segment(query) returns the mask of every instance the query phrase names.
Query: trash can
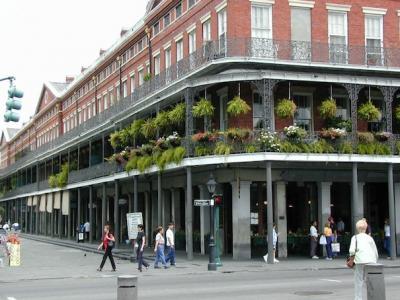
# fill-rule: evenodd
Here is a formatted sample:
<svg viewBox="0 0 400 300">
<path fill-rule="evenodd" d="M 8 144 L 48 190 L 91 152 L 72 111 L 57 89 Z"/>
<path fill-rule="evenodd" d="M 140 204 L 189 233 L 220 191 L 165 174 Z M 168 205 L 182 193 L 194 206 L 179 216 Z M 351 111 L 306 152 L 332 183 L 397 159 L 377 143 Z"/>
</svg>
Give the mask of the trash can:
<svg viewBox="0 0 400 300">
<path fill-rule="evenodd" d="M 386 300 L 385 290 L 385 286 L 383 268 L 383 264 L 366 264 L 364 274 L 366 282 L 367 288 L 367 300 Z"/>
<path fill-rule="evenodd" d="M 117 283 L 118 287 L 117 294 L 117 300 L 137 300 L 138 294 L 138 277 L 133 275 L 120 275 L 122 276 L 118 276 Z"/>
</svg>

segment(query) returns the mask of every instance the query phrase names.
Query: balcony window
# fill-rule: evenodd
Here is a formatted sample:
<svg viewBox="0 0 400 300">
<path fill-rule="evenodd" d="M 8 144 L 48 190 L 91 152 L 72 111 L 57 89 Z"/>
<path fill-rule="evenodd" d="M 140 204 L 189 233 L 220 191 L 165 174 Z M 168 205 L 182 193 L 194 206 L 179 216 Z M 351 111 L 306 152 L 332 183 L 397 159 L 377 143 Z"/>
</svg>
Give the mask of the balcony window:
<svg viewBox="0 0 400 300">
<path fill-rule="evenodd" d="M 182 2 L 180 2 L 175 8 L 175 18 L 178 19 L 182 14 Z"/>
<path fill-rule="evenodd" d="M 382 51 L 383 43 L 383 15 L 365 15 L 365 33 L 366 55 L 366 64 L 371 65 L 382 65 L 383 61 L 383 55 Z"/>
<path fill-rule="evenodd" d="M 176 42 L 176 61 L 178 62 L 183 59 L 183 40 L 180 40 Z"/>
<path fill-rule="evenodd" d="M 207 21 L 203 23 L 202 27 L 203 35 L 203 42 L 211 41 L 211 22 L 212 21 L 208 20 Z"/>
<path fill-rule="evenodd" d="M 160 24 L 158 21 L 157 23 L 153 25 L 153 36 L 159 35 L 158 34 L 160 31 Z"/>
<path fill-rule="evenodd" d="M 294 60 L 305 61 L 311 61 L 311 8 L 295 7 L 291 7 L 291 41 L 292 57 Z"/>
<path fill-rule="evenodd" d="M 196 32 L 197 31 L 193 30 L 188 34 L 189 44 L 189 54 L 193 54 L 191 53 L 195 52 L 196 48 Z"/>
<path fill-rule="evenodd" d="M 309 132 L 313 131 L 312 112 L 312 102 L 313 98 L 312 93 L 294 93 L 293 98 L 295 103 L 297 107 L 297 110 L 294 119 L 294 124 L 304 129 Z"/>
<path fill-rule="evenodd" d="M 169 12 L 168 14 L 164 16 L 164 28 L 168 27 L 170 25 L 171 21 L 171 15 Z"/>
<path fill-rule="evenodd" d="M 139 86 L 141 86 L 144 82 L 144 71 L 143 69 L 138 72 L 138 77 L 139 75 L 138 80 Z"/>
<path fill-rule="evenodd" d="M 165 68 L 167 69 L 171 67 L 171 49 L 169 48 L 167 49 L 165 49 Z"/>
<path fill-rule="evenodd" d="M 108 109 L 108 102 L 107 95 L 105 95 L 103 96 L 104 110 Z"/>
<path fill-rule="evenodd" d="M 331 63 L 346 64 L 348 59 L 347 42 L 347 12 L 336 12 L 330 11 L 328 17 L 329 44 L 329 55 Z"/>
<path fill-rule="evenodd" d="M 160 73 L 160 55 L 158 55 L 154 57 L 154 72 L 155 76 L 159 75 Z"/>
<path fill-rule="evenodd" d="M 127 89 L 127 81 L 125 80 L 122 84 L 123 98 L 127 97 L 128 90 Z"/>
<path fill-rule="evenodd" d="M 263 112 L 264 110 L 263 105 L 262 98 L 259 93 L 254 93 L 253 96 L 253 109 L 252 107 L 253 115 L 253 128 L 256 129 L 260 129 L 264 127 L 263 124 Z"/>
<path fill-rule="evenodd" d="M 188 7 L 189 9 L 193 7 L 197 2 L 197 0 L 188 0 Z"/>
<path fill-rule="evenodd" d="M 253 4 L 252 6 L 251 15 L 252 37 L 253 38 L 268 39 L 272 39 L 272 5 L 267 5 Z"/>
<path fill-rule="evenodd" d="M 221 53 L 225 53 L 226 49 L 226 43 L 227 23 L 227 15 L 226 8 L 225 8 L 218 12 L 218 35 L 219 45 L 219 49 Z"/>
<path fill-rule="evenodd" d="M 133 93 L 135 89 L 135 76 L 132 74 L 130 78 L 130 92 Z"/>
</svg>

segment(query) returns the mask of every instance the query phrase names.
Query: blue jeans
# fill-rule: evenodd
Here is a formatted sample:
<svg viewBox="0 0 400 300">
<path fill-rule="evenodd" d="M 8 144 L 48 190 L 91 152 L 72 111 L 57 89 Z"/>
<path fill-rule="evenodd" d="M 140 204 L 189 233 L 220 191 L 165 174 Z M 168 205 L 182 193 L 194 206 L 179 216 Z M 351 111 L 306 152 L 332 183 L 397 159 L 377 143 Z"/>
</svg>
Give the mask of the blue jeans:
<svg viewBox="0 0 400 300">
<path fill-rule="evenodd" d="M 161 262 L 165 267 L 166 265 L 166 264 L 164 252 L 164 245 L 158 245 L 156 253 L 156 255 L 154 267 L 158 267 L 158 263 Z"/>
<path fill-rule="evenodd" d="M 169 260 L 171 265 L 175 265 L 175 251 L 174 247 L 170 247 L 168 246 L 166 248 L 167 252 L 166 261 L 168 264 Z"/>
<path fill-rule="evenodd" d="M 333 257 L 332 248 L 332 237 L 326 237 L 327 244 L 326 245 L 327 256 L 328 258 L 332 258 Z"/>
<path fill-rule="evenodd" d="M 384 240 L 384 249 L 386 250 L 388 257 L 391 257 L 391 242 L 390 237 L 385 237 Z"/>
</svg>

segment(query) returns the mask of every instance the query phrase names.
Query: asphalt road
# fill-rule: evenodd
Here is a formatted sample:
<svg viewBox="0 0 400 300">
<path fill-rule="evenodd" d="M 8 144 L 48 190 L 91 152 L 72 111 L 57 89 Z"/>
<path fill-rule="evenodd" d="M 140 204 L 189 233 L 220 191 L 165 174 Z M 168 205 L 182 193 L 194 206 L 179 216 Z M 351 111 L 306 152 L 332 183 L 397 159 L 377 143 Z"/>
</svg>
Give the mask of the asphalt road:
<svg viewBox="0 0 400 300">
<path fill-rule="evenodd" d="M 137 273 L 134 265 L 126 261 L 117 261 L 118 272 L 114 273 L 107 271 L 110 267 L 108 262 L 104 272 L 100 273 L 95 270 L 101 258 L 99 255 L 91 254 L 84 255 L 81 251 L 29 241 L 25 241 L 23 245 L 23 266 L 16 268 L 7 267 L 0 269 L 0 300 L 43 300 L 47 299 L 66 300 L 90 299 L 103 300 L 109 300 L 116 299 L 116 288 L 117 276 L 123 274 L 133 274 L 139 276 L 139 299 L 174 299 L 178 300 L 213 299 L 275 299 L 279 300 L 294 299 L 316 299 L 320 300 L 329 299 L 353 299 L 353 277 L 351 271 L 344 269 L 286 269 L 276 265 L 272 270 L 256 262 L 230 263 L 215 274 L 207 272 L 201 262 L 190 263 L 186 262 L 180 263 L 177 268 L 165 270 L 157 270 L 151 269 L 141 274 Z M 400 268 L 385 269 L 387 300 L 399 300 L 400 288 Z M 326 265 L 321 260 L 320 265 Z"/>
</svg>

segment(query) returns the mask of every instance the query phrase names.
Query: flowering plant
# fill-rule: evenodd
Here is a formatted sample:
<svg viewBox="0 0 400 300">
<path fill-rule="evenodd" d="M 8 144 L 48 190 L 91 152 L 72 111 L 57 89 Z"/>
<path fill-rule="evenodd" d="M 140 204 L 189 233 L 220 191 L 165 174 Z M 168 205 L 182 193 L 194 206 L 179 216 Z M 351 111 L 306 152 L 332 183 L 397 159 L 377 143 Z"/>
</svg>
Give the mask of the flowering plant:
<svg viewBox="0 0 400 300">
<path fill-rule="evenodd" d="M 346 136 L 346 131 L 345 129 L 335 128 L 331 128 L 327 129 L 323 129 L 320 133 L 320 136 L 321 138 L 334 140 Z"/>
<path fill-rule="evenodd" d="M 375 134 L 375 138 L 379 141 L 383 142 L 388 141 L 391 137 L 391 133 L 389 132 L 378 132 L 376 133 Z"/>
<path fill-rule="evenodd" d="M 195 133 L 192 137 L 192 140 L 195 142 L 204 142 L 202 143 L 211 142 L 215 142 L 218 138 L 218 134 L 213 132 L 200 132 L 196 134 Z"/>
<path fill-rule="evenodd" d="M 249 129 L 231 128 L 226 133 L 226 135 L 230 140 L 235 141 L 242 142 L 248 139 L 249 139 L 251 133 Z"/>
<path fill-rule="evenodd" d="M 280 150 L 280 145 L 279 140 L 275 132 L 263 131 L 261 131 L 260 135 L 257 141 L 261 146 L 261 148 L 268 152 L 279 152 Z"/>
<path fill-rule="evenodd" d="M 304 129 L 299 127 L 295 125 L 293 125 L 284 128 L 284 132 L 287 138 L 300 139 L 304 138 L 307 134 L 307 133 Z"/>
<path fill-rule="evenodd" d="M 180 138 L 178 133 L 177 132 L 173 132 L 173 134 L 168 136 L 165 140 L 165 142 L 167 145 L 167 146 L 171 148 L 174 147 L 180 146 L 181 142 L 181 138 Z"/>
</svg>

